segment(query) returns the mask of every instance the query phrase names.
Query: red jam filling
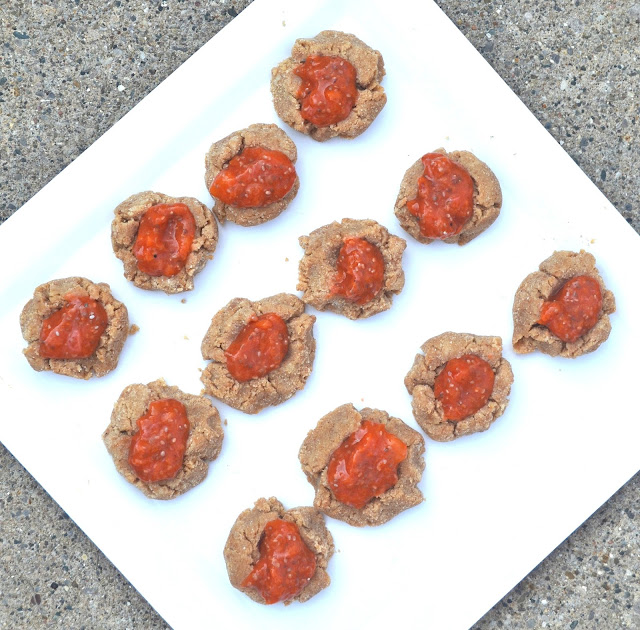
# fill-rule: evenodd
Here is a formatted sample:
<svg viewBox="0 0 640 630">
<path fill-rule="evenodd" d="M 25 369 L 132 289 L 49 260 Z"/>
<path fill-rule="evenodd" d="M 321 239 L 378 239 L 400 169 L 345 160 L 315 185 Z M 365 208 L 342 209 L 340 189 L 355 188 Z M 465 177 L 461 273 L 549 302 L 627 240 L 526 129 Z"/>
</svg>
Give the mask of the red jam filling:
<svg viewBox="0 0 640 630">
<path fill-rule="evenodd" d="M 98 347 L 100 339 L 108 324 L 108 317 L 103 305 L 99 302 L 87 296 L 69 294 L 63 297 L 67 304 L 43 321 L 39 339 L 39 353 L 41 357 L 52 359 L 80 359 L 90 357 Z"/>
<path fill-rule="evenodd" d="M 541 308 L 540 317 L 537 323 L 545 326 L 556 336 L 564 342 L 573 342 L 594 327 L 599 318 L 602 306 L 602 295 L 599 283 L 592 276 L 582 275 L 567 280 L 557 292 L 549 300 L 544 302 Z"/>
<path fill-rule="evenodd" d="M 174 204 L 160 204 L 150 207 L 141 218 L 133 251 L 139 270 L 151 276 L 174 276 L 184 268 L 193 243 L 196 225 L 194 217 L 187 205 L 180 203 Z"/>
<path fill-rule="evenodd" d="M 397 466 L 407 458 L 407 445 L 387 430 L 383 424 L 364 420 L 359 428 L 346 439 L 332 454 L 327 471 L 329 485 L 336 499 L 340 502 L 360 510 L 372 499 L 379 496 L 394 486 L 398 480 Z"/>
<path fill-rule="evenodd" d="M 338 255 L 337 269 L 331 290 L 332 294 L 341 296 L 348 300 L 362 306 L 371 301 L 382 289 L 384 282 L 384 260 L 378 247 L 361 238 L 355 237 L 346 237 Z"/>
<path fill-rule="evenodd" d="M 266 604 L 272 604 L 289 600 L 298 595 L 309 582 L 316 572 L 316 557 L 301 537 L 297 526 L 291 522 L 278 519 L 267 523 L 261 538 L 258 549 L 260 556 L 247 578 L 242 583 L 242 587 L 254 587 L 265 600 Z"/>
<path fill-rule="evenodd" d="M 459 421 L 475 413 L 486 404 L 493 390 L 495 375 L 489 363 L 474 354 L 469 354 L 449 360 L 435 380 L 434 387 L 435 398 L 441 402 L 446 420 Z"/>
<path fill-rule="evenodd" d="M 353 65 L 344 58 L 332 56 L 311 55 L 293 72 L 303 80 L 296 95 L 301 105 L 300 112 L 303 119 L 318 127 L 326 127 L 337 123 L 347 118 L 355 105 L 358 95 L 356 83 L 356 71 Z"/>
<path fill-rule="evenodd" d="M 291 190 L 296 179 L 295 167 L 289 158 L 282 152 L 261 147 L 247 147 L 242 152 L 231 159 L 227 165 L 216 176 L 210 188 L 211 195 L 226 204 L 242 208 L 252 208 L 263 207 L 280 200 Z"/>
<path fill-rule="evenodd" d="M 138 431 L 133 435 L 130 445 L 128 461 L 135 474 L 144 482 L 156 482 L 169 480 L 175 477 L 182 467 L 190 426 L 184 405 L 175 399 L 162 399 L 150 403 L 148 412 L 137 420 Z"/>
<path fill-rule="evenodd" d="M 460 165 L 443 155 L 435 153 L 428 153 L 422 157 L 425 172 L 418 179 L 418 193 L 416 198 L 407 202 L 407 208 L 411 214 L 418 218 L 420 231 L 424 237 L 434 239 L 444 239 L 458 234 L 472 215 L 474 188 L 473 180 L 467 171 Z"/>
<path fill-rule="evenodd" d="M 289 335 L 287 325 L 281 317 L 274 313 L 266 313 L 252 320 L 244 327 L 225 352 L 227 367 L 232 377 L 238 381 L 243 382 L 264 376 L 279 367 L 287 354 L 289 345 Z"/>
</svg>

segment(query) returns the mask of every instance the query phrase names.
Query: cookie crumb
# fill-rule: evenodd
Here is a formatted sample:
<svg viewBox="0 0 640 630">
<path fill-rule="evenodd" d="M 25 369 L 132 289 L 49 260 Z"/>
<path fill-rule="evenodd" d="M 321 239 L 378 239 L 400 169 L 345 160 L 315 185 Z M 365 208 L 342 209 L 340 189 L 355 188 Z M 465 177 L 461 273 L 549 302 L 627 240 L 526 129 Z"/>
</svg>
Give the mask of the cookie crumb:
<svg viewBox="0 0 640 630">
<path fill-rule="evenodd" d="M 186 304 L 187 302 L 186 298 L 182 298 L 181 301 L 182 304 Z"/>
<path fill-rule="evenodd" d="M 135 335 L 140 329 L 138 325 L 134 324 L 132 324 L 129 329 L 128 334 L 130 336 Z"/>
</svg>

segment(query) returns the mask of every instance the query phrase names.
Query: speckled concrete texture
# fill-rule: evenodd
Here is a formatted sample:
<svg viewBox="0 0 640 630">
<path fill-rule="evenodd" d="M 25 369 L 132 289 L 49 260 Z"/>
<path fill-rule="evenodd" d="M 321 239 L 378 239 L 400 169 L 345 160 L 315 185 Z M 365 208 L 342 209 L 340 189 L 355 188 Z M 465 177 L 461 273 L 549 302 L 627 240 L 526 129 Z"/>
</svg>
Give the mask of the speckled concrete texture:
<svg viewBox="0 0 640 630">
<path fill-rule="evenodd" d="M 0 0 L 0 219 L 8 217 L 246 6 L 251 0 Z M 638 232 L 640 229 L 638 121 L 640 117 L 639 63 L 640 49 L 640 3 L 631 1 L 573 0 L 436 0 L 440 6 Z M 164 622 L 6 450 L 0 446 L 0 628 L 131 629 L 168 628 Z M 640 476 L 635 477 L 536 569 L 474 626 L 474 630 L 543 628 L 617 630 L 640 627 Z M 389 2 L 389 11 L 410 13 L 411 0 L 395 5 Z"/>
<path fill-rule="evenodd" d="M 639 181 L 637 165 L 640 157 L 639 129 L 640 115 L 640 3 L 628 1 L 578 0 L 511 0 L 500 2 L 484 0 L 463 1 L 437 0 L 438 4 L 576 162 L 636 230 L 640 232 Z"/>
</svg>

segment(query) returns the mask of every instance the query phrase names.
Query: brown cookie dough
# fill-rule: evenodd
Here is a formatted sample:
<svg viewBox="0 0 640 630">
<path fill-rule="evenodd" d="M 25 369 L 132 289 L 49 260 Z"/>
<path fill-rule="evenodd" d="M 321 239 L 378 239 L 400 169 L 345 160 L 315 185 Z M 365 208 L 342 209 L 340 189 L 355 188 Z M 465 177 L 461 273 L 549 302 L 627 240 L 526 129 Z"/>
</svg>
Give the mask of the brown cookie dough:
<svg viewBox="0 0 640 630">
<path fill-rule="evenodd" d="M 456 243 L 463 245 L 469 242 L 489 227 L 498 217 L 502 204 L 502 195 L 500 186 L 496 177 L 487 165 L 470 152 L 466 151 L 459 151 L 447 152 L 441 147 L 432 152 L 444 155 L 467 170 L 471 177 L 474 185 L 473 206 L 473 213 L 461 231 L 457 234 L 442 240 L 446 243 Z M 423 236 L 420 230 L 419 219 L 408 211 L 407 203 L 417 197 L 418 187 L 418 179 L 424 174 L 424 166 L 420 158 L 407 170 L 402 180 L 395 206 L 395 213 L 402 227 L 417 240 L 426 244 L 431 243 L 434 239 Z"/>
<path fill-rule="evenodd" d="M 548 355 L 572 358 L 594 351 L 608 338 L 611 328 L 609 315 L 616 310 L 615 299 L 611 291 L 607 290 L 595 266 L 595 259 L 592 254 L 582 250 L 578 253 L 569 251 L 557 251 L 539 265 L 539 270 L 527 276 L 520 285 L 515 295 L 513 309 L 514 330 L 512 342 L 515 351 L 520 354 L 529 353 L 538 350 Z M 602 309 L 600 317 L 594 327 L 573 342 L 563 342 L 545 326 L 537 324 L 543 302 L 549 299 L 568 279 L 579 275 L 589 275 L 599 283 L 602 294 Z"/>
<path fill-rule="evenodd" d="M 23 351 L 31 367 L 37 371 L 49 370 L 59 374 L 77 378 L 88 379 L 94 376 L 100 377 L 112 371 L 117 365 L 119 356 L 129 331 L 128 313 L 125 305 L 112 296 L 109 285 L 105 283 L 96 284 L 85 278 L 78 277 L 52 280 L 36 288 L 33 298 L 25 306 L 20 317 L 21 332 L 28 345 Z M 39 353 L 39 340 L 43 321 L 66 305 L 65 296 L 70 295 L 85 295 L 101 303 L 107 313 L 108 324 L 93 355 L 84 359 L 49 359 L 41 357 Z"/>
<path fill-rule="evenodd" d="M 241 298 L 234 298 L 214 316 L 201 345 L 203 358 L 212 361 L 203 372 L 201 377 L 206 393 L 245 413 L 254 414 L 268 406 L 274 406 L 284 402 L 304 387 L 306 381 L 311 372 L 315 353 L 315 342 L 312 331 L 315 317 L 304 312 L 304 303 L 294 295 L 282 293 L 254 302 Z M 254 318 L 267 313 L 275 313 L 283 319 L 289 332 L 289 349 L 281 365 L 264 376 L 240 383 L 230 375 L 224 352 L 249 322 Z"/>
<path fill-rule="evenodd" d="M 218 228 L 210 210 L 202 203 L 192 197 L 183 197 L 175 198 L 159 193 L 148 191 L 135 194 L 117 206 L 114 212 L 115 216 L 111 228 L 111 239 L 114 252 L 124 265 L 124 276 L 140 288 L 150 290 L 161 290 L 168 294 L 177 293 L 194 289 L 194 276 L 202 270 L 215 251 L 218 239 Z M 183 268 L 175 276 L 152 276 L 139 270 L 133 251 L 141 219 L 147 210 L 158 204 L 175 204 L 177 203 L 185 204 L 194 216 L 196 228 L 191 251 Z"/>
<path fill-rule="evenodd" d="M 426 341 L 421 347 L 424 354 L 417 354 L 412 367 L 405 378 L 405 385 L 409 393 L 413 396 L 412 405 L 415 419 L 428 436 L 437 441 L 450 441 L 462 436 L 487 430 L 490 426 L 505 410 L 513 378 L 510 363 L 502 357 L 502 341 L 500 337 L 481 336 L 463 333 L 446 332 Z M 459 421 L 445 420 L 441 402 L 434 397 L 434 381 L 449 360 L 461 357 L 466 354 L 473 354 L 488 362 L 494 373 L 495 377 L 493 390 L 486 404 L 475 413 Z"/>
<path fill-rule="evenodd" d="M 323 31 L 312 39 L 297 39 L 293 47 L 291 57 L 285 60 L 272 70 L 271 89 L 275 109 L 279 117 L 294 129 L 310 136 L 319 142 L 338 136 L 348 138 L 354 138 L 366 130 L 380 112 L 386 103 L 386 95 L 380 83 L 385 74 L 383 57 L 379 52 L 371 48 L 355 36 L 338 31 Z M 347 118 L 335 124 L 324 127 L 318 127 L 303 119 L 300 113 L 300 103 L 296 97 L 302 80 L 293 71 L 311 55 L 332 56 L 342 57 L 351 63 L 356 71 L 356 85 L 359 93 L 356 104 Z"/>
<path fill-rule="evenodd" d="M 102 436 L 107 449 L 112 457 L 116 468 L 123 477 L 150 498 L 168 500 L 183 494 L 203 481 L 207 477 L 209 463 L 217 458 L 221 449 L 223 434 L 220 417 L 217 410 L 206 397 L 183 393 L 178 387 L 167 385 L 163 379 L 159 379 L 146 385 L 138 384 L 129 385 L 124 389 L 114 407 L 109 425 Z M 157 482 L 146 482 L 140 479 L 128 463 L 129 451 L 132 437 L 138 431 L 137 420 L 147 413 L 150 403 L 167 398 L 175 399 L 184 405 L 190 425 L 189 433 L 182 468 L 173 479 Z"/>
<path fill-rule="evenodd" d="M 261 147 L 283 153 L 295 164 L 297 157 L 297 150 L 293 141 L 275 124 L 253 124 L 247 128 L 237 131 L 214 143 L 210 148 L 205 157 L 205 183 L 209 191 L 216 176 L 235 157 L 248 147 Z M 291 190 L 281 199 L 264 207 L 244 208 L 227 204 L 216 198 L 213 211 L 221 224 L 228 220 L 243 226 L 254 226 L 273 219 L 282 213 L 295 197 L 299 188 L 299 179 L 297 175 Z"/>
<path fill-rule="evenodd" d="M 299 266 L 299 275 L 297 289 L 303 292 L 302 300 L 319 310 L 329 310 L 346 316 L 351 319 L 365 318 L 391 308 L 393 295 L 400 293 L 404 285 L 404 274 L 402 268 L 402 256 L 407 243 L 403 239 L 390 234 L 385 227 L 372 220 L 363 220 L 343 219 L 341 223 L 335 222 L 317 229 L 308 236 L 300 237 L 299 242 L 305 252 Z M 339 252 L 346 237 L 359 237 L 376 246 L 381 252 L 385 267 L 383 288 L 369 303 L 361 305 L 347 300 L 342 296 L 330 294 L 334 280 Z"/>
<path fill-rule="evenodd" d="M 389 416 L 386 412 L 368 408 L 363 409 L 359 412 L 350 404 L 345 404 L 321 418 L 315 429 L 309 432 L 300 449 L 299 458 L 304 472 L 309 482 L 315 487 L 316 493 L 314 505 L 326 514 L 354 526 L 374 526 L 383 524 L 401 512 L 423 502 L 423 496 L 417 485 L 421 479 L 425 465 L 423 455 L 425 448 L 424 440 L 422 436 L 399 419 Z M 398 481 L 394 486 L 379 496 L 372 499 L 360 510 L 340 502 L 333 495 L 327 477 L 327 470 L 332 454 L 348 437 L 358 429 L 364 420 L 384 424 L 386 429 L 405 443 L 408 447 L 407 458 L 398 465 Z"/>
<path fill-rule="evenodd" d="M 294 523 L 298 527 L 302 540 L 316 556 L 316 573 L 298 595 L 283 603 L 288 606 L 292 601 L 305 602 L 329 585 L 330 579 L 326 570 L 334 549 L 333 538 L 325 525 L 323 515 L 313 507 L 300 507 L 286 510 L 275 497 L 258 499 L 253 508 L 246 510 L 239 515 L 231 530 L 224 548 L 224 556 L 231 585 L 248 595 L 254 601 L 265 605 L 265 600 L 255 588 L 241 586 L 249 575 L 260 556 L 258 546 L 265 527 L 268 522 L 279 519 Z"/>
</svg>

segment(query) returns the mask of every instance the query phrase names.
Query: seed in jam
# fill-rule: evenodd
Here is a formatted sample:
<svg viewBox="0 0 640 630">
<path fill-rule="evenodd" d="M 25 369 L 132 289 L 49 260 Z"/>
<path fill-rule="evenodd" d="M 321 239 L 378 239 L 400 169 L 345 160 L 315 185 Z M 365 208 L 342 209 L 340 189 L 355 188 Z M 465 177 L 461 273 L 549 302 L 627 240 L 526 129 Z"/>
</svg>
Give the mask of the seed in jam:
<svg viewBox="0 0 640 630">
<path fill-rule="evenodd" d="M 336 273 L 331 290 L 331 294 L 340 296 L 359 305 L 363 305 L 371 301 L 382 289 L 384 282 L 384 273 L 385 269 L 383 257 L 378 247 L 359 237 L 346 237 L 338 255 Z"/>
<path fill-rule="evenodd" d="M 249 575 L 242 583 L 243 588 L 254 587 L 264 599 L 267 605 L 292 599 L 301 592 L 315 574 L 316 568 L 316 557 L 301 537 L 298 527 L 294 523 L 280 519 L 267 522 L 258 547 L 260 556 Z"/>
<path fill-rule="evenodd" d="M 139 270 L 151 276 L 163 276 L 170 277 L 176 275 L 184 268 L 193 243 L 195 232 L 195 220 L 187 205 L 182 203 L 174 204 L 158 204 L 149 208 L 141 218 L 133 251 Z"/>
<path fill-rule="evenodd" d="M 297 175 L 292 161 L 283 153 L 279 151 L 257 146 L 247 147 L 240 153 L 231 159 L 227 165 L 216 175 L 210 188 L 211 195 L 226 204 L 242 208 L 254 208 L 263 207 L 280 200 L 285 197 L 294 185 Z"/>
<path fill-rule="evenodd" d="M 225 352 L 227 367 L 232 377 L 238 381 L 243 382 L 264 376 L 279 367 L 287 354 L 289 346 L 289 334 L 287 326 L 283 319 L 275 313 L 266 313 L 249 321 L 230 345 Z"/>
<path fill-rule="evenodd" d="M 495 375 L 489 363 L 483 359 L 473 354 L 469 354 L 449 360 L 435 379 L 434 388 L 435 399 L 441 401 L 445 420 L 459 421 L 475 413 L 486 404 L 493 390 Z"/>
<path fill-rule="evenodd" d="M 128 462 L 137 476 L 144 482 L 157 482 L 173 479 L 182 467 L 190 426 L 184 405 L 175 399 L 161 399 L 150 403 L 147 413 L 140 417 L 137 421 L 138 430 L 131 439 Z"/>
<path fill-rule="evenodd" d="M 64 298 L 66 304 L 43 321 L 39 339 L 39 353 L 41 357 L 52 359 L 81 359 L 90 357 L 96 350 L 108 323 L 108 317 L 102 303 L 87 296 L 68 294 Z"/>
<path fill-rule="evenodd" d="M 429 153 L 421 157 L 425 172 L 418 179 L 418 192 L 416 198 L 407 202 L 407 210 L 419 220 L 420 231 L 423 237 L 434 239 L 444 239 L 458 234 L 473 214 L 473 204 L 474 186 L 473 181 L 467 170 L 457 163 L 442 154 Z"/>
<path fill-rule="evenodd" d="M 327 471 L 327 477 L 330 488 L 337 500 L 356 509 L 361 509 L 372 499 L 379 496 L 394 486 L 398 480 L 398 465 L 407 458 L 407 445 L 387 430 L 383 424 L 364 420 L 359 428 L 347 438 L 343 442 L 332 454 Z"/>
<path fill-rule="evenodd" d="M 355 105 L 358 97 L 358 92 L 356 84 L 356 71 L 353 65 L 344 58 L 333 56 L 310 55 L 302 64 L 295 69 L 293 73 L 303 79 L 296 95 L 301 104 L 300 113 L 303 119 L 318 127 L 326 127 L 337 123 L 347 118 Z"/>
<path fill-rule="evenodd" d="M 567 280 L 557 292 L 547 301 L 543 303 L 537 323 L 545 326 L 556 336 L 564 342 L 573 342 L 593 328 L 598 321 L 602 307 L 602 294 L 599 283 L 592 276 L 580 275 Z"/>
</svg>

